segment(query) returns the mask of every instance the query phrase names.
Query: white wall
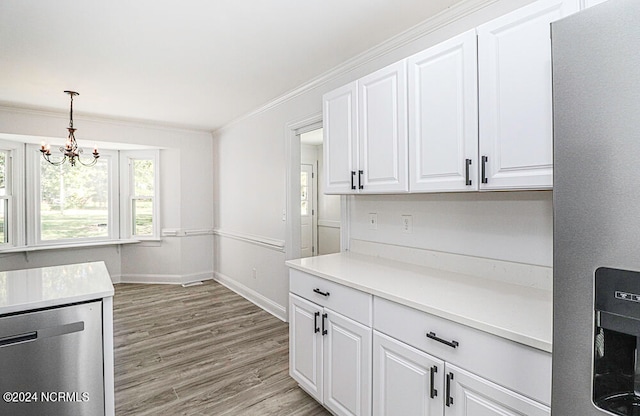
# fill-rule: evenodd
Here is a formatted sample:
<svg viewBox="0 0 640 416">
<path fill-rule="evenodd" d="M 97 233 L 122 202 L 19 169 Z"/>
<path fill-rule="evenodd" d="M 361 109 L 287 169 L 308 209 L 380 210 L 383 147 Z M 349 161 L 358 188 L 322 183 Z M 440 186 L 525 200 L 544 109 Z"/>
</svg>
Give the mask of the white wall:
<svg viewBox="0 0 640 416">
<path fill-rule="evenodd" d="M 350 238 L 417 248 L 552 267 L 552 237 L 553 233 L 552 192 L 548 191 L 526 192 L 446 193 L 440 194 L 420 194 L 385 196 L 360 196 L 350 197 Z M 412 215 L 412 233 L 403 232 L 401 215 Z M 377 213 L 377 230 L 370 229 L 368 222 L 369 213 Z"/>
<path fill-rule="evenodd" d="M 264 240 L 285 244 L 287 229 L 283 216 L 287 203 L 287 166 L 290 162 L 285 156 L 290 137 L 284 126 L 321 113 L 321 100 L 324 93 L 487 21 L 530 2 L 531 0 L 468 0 L 446 10 L 443 14 L 360 56 L 300 89 L 228 126 L 215 133 L 216 172 L 214 181 L 215 227 L 221 231 L 215 242 L 215 271 L 217 277 L 259 304 L 277 304 L 284 320 L 287 302 L 288 274 L 284 262 L 287 256 L 282 249 L 261 245 L 257 242 L 230 238 L 228 233 L 254 236 L 257 241 Z M 548 212 L 542 208 L 534 214 L 541 216 L 535 222 L 549 224 Z M 432 204 L 443 209 L 450 202 L 434 200 Z M 441 233 L 448 234 L 466 233 L 455 229 L 444 229 Z M 407 207 L 420 207 L 421 201 L 407 201 Z M 481 200 L 488 197 L 476 194 L 468 198 Z M 387 212 L 379 209 L 380 216 L 393 215 L 393 211 Z M 370 197 L 368 204 L 377 205 L 377 197 Z M 547 262 L 544 254 L 534 261 Z M 252 278 L 252 268 L 257 268 L 257 278 Z M 499 252 L 509 247 L 497 247 L 493 252 Z M 504 240 L 496 239 L 497 244 L 506 244 Z M 380 197 L 380 204 L 386 200 Z M 379 233 L 381 239 L 387 238 Z M 301 54 L 305 51 L 294 51 Z"/>
<path fill-rule="evenodd" d="M 114 281 L 167 282 L 177 283 L 204 278 L 211 278 L 213 274 L 213 235 L 213 197 L 212 192 L 213 174 L 212 139 L 209 133 L 146 124 L 90 118 L 75 115 L 75 124 L 78 129 L 77 135 L 80 142 L 101 142 L 161 148 L 160 198 L 161 226 L 163 230 L 177 230 L 177 237 L 163 237 L 161 241 L 100 248 L 65 249 L 13 254 L 0 254 L 0 270 L 9 270 L 50 265 L 74 263 L 91 260 L 104 260 Z M 65 128 L 68 122 L 66 113 L 55 113 L 0 107 L 0 133 L 44 137 L 65 137 Z"/>
</svg>

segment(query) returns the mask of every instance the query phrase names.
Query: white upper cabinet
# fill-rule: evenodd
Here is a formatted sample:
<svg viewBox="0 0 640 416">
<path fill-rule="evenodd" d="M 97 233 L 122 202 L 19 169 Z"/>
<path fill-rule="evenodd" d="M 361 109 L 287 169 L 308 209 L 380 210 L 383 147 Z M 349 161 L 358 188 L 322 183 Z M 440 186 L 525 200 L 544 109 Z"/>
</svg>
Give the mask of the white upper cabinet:
<svg viewBox="0 0 640 416">
<path fill-rule="evenodd" d="M 407 156 L 406 81 L 406 61 L 401 61 L 361 78 L 358 82 L 358 117 L 359 151 L 357 181 L 360 192 L 365 193 L 379 193 L 402 192 L 408 191 L 407 170 Z"/>
<path fill-rule="evenodd" d="M 355 178 L 357 159 L 357 113 L 356 81 L 325 94 L 323 101 L 323 118 L 325 178 L 325 192 L 341 194 L 355 192 Z"/>
<path fill-rule="evenodd" d="M 478 28 L 479 131 L 481 184 L 479 189 L 540 189 L 551 188 L 553 179 L 551 59 L 550 23 L 579 10 L 580 0 L 545 0 L 538 1 L 483 25 Z"/>
<path fill-rule="evenodd" d="M 472 191 L 478 189 L 477 173 L 478 142 L 477 72 L 476 33 L 474 29 L 408 58 L 408 98 L 410 191 L 415 192 Z"/>
<path fill-rule="evenodd" d="M 539 0 L 408 58 L 375 72 L 324 96 L 326 193 L 368 193 L 451 192 L 487 190 L 551 189 L 553 184 L 552 97 L 550 23 L 603 0 Z"/>
</svg>

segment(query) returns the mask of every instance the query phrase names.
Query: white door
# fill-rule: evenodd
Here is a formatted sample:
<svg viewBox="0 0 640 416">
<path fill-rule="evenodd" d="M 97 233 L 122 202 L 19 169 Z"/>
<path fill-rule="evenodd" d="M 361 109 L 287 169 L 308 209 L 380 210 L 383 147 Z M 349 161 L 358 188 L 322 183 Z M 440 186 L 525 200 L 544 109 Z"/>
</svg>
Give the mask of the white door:
<svg viewBox="0 0 640 416">
<path fill-rule="evenodd" d="M 324 342 L 324 405 L 338 416 L 356 415 L 365 416 L 371 415 L 371 363 L 372 329 L 332 311 L 325 308 L 327 332 Z"/>
<path fill-rule="evenodd" d="M 289 316 L 290 320 L 289 327 L 289 360 L 290 374 L 299 384 L 307 392 L 318 401 L 322 403 L 323 389 L 323 341 L 320 327 L 322 318 L 321 313 L 322 308 L 297 296 L 289 294 Z"/>
<path fill-rule="evenodd" d="M 476 33 L 474 29 L 408 58 L 408 95 L 410 192 L 474 191 L 478 189 L 477 177 L 478 127 L 477 86 L 477 58 Z"/>
<path fill-rule="evenodd" d="M 315 190 L 314 183 L 315 175 L 313 165 L 305 164 L 301 164 L 301 188 L 300 192 L 301 204 L 301 212 L 300 216 L 301 220 L 301 257 L 309 257 L 315 255 L 315 239 L 316 235 L 315 226 L 316 220 L 315 209 Z"/>
<path fill-rule="evenodd" d="M 550 408 L 480 377 L 447 363 L 445 367 L 445 416 L 550 416 Z"/>
<path fill-rule="evenodd" d="M 359 158 L 358 162 L 357 183 L 360 192 L 368 193 L 391 192 L 408 192 L 408 179 L 407 157 L 408 146 L 406 104 L 406 61 L 403 60 L 364 77 L 358 81 L 358 118 Z"/>
<path fill-rule="evenodd" d="M 579 0 L 541 0 L 478 27 L 479 138 L 480 154 L 481 189 L 539 189 L 552 187 L 553 160 L 552 155 L 552 101 L 550 23 L 579 10 Z"/>
<path fill-rule="evenodd" d="M 323 98 L 323 138 L 325 178 L 325 194 L 345 194 L 357 192 L 355 182 L 357 171 L 357 110 L 356 81 L 325 94 Z"/>
<path fill-rule="evenodd" d="M 443 387 L 444 371 L 444 362 L 423 352 L 394 339 L 374 331 L 373 342 L 373 416 L 382 416 L 408 415 L 417 416 L 442 416 L 444 391 Z"/>
</svg>

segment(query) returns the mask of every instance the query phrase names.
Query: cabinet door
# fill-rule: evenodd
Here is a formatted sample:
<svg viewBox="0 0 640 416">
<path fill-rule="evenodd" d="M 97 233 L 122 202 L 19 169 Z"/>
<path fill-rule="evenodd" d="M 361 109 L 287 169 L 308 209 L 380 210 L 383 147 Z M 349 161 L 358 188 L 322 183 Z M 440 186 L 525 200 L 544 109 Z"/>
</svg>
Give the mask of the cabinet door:
<svg viewBox="0 0 640 416">
<path fill-rule="evenodd" d="M 466 371 L 447 363 L 445 367 L 445 416 L 550 416 L 550 408 Z"/>
<path fill-rule="evenodd" d="M 356 192 L 352 187 L 355 183 L 356 178 L 357 127 L 356 82 L 353 82 L 326 94 L 323 98 L 323 119 L 325 178 L 325 194 L 342 194 Z"/>
<path fill-rule="evenodd" d="M 289 298 L 289 364 L 291 377 L 295 379 L 303 389 L 318 401 L 322 403 L 323 385 L 323 354 L 322 336 L 320 328 L 321 319 L 321 308 L 314 304 L 290 293 Z"/>
<path fill-rule="evenodd" d="M 477 50 L 475 29 L 465 33 L 408 58 L 408 99 L 410 192 L 470 191 L 478 189 L 477 178 L 478 131 L 477 82 Z"/>
<path fill-rule="evenodd" d="M 423 352 L 394 339 L 374 331 L 373 340 L 373 416 L 393 416 L 397 415 L 430 416 L 443 414 L 443 396 L 444 362 Z"/>
<path fill-rule="evenodd" d="M 324 340 L 324 405 L 338 416 L 355 415 L 363 416 L 371 414 L 371 363 L 372 329 L 325 308 L 327 333 Z"/>
<path fill-rule="evenodd" d="M 358 82 L 358 110 L 359 158 L 358 163 L 361 174 L 361 193 L 399 192 L 408 191 L 407 170 L 407 127 L 406 104 L 406 61 L 402 60 L 362 78 Z"/>
<path fill-rule="evenodd" d="M 480 189 L 530 189 L 551 188 L 553 168 L 552 151 L 552 111 L 550 23 L 579 10 L 579 0 L 542 0 L 478 27 L 479 119 L 480 168 L 485 174 Z"/>
</svg>

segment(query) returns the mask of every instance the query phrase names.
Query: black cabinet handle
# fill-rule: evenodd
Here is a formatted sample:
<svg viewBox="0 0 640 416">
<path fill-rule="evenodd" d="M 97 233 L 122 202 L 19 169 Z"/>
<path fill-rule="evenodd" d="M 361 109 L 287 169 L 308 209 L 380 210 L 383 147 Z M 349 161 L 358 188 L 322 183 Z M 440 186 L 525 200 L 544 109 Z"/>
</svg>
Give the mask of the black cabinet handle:
<svg viewBox="0 0 640 416">
<path fill-rule="evenodd" d="M 359 170 L 358 173 L 358 188 L 360 189 L 364 189 L 364 187 L 362 183 L 362 180 L 363 170 Z"/>
<path fill-rule="evenodd" d="M 356 189 L 354 181 L 356 172 L 355 171 L 351 171 L 351 189 L 354 190 Z"/>
<path fill-rule="evenodd" d="M 451 396 L 451 381 L 454 377 L 453 373 L 450 372 L 450 373 L 446 375 L 446 394 L 445 403 L 447 407 L 450 407 L 454 402 L 453 398 Z"/>
<path fill-rule="evenodd" d="M 314 315 L 314 333 L 318 333 L 320 330 L 319 326 L 317 321 L 320 315 L 320 312 L 315 312 Z"/>
<path fill-rule="evenodd" d="M 482 162 L 481 167 L 481 182 L 485 184 L 489 182 L 488 181 L 486 174 L 486 165 L 488 161 L 488 157 L 486 156 L 482 156 L 481 159 Z"/>
<path fill-rule="evenodd" d="M 325 312 L 322 316 L 322 334 L 323 336 L 327 334 L 328 333 L 326 329 L 325 328 L 325 321 L 327 317 L 327 315 Z"/>
<path fill-rule="evenodd" d="M 330 296 L 330 293 L 328 292 L 322 292 L 319 288 L 315 288 L 314 287 L 313 292 L 319 294 L 323 296 L 328 297 Z"/>
<path fill-rule="evenodd" d="M 435 373 L 437 373 L 437 366 L 433 365 L 430 369 L 430 398 L 434 399 L 437 395 L 437 391 L 434 384 L 435 382 Z"/>
<path fill-rule="evenodd" d="M 472 185 L 472 181 L 470 178 L 470 167 L 472 163 L 472 160 L 470 159 L 466 159 L 465 164 L 466 162 L 465 173 L 465 182 L 466 186 L 470 186 Z"/>
<path fill-rule="evenodd" d="M 426 334 L 427 338 L 429 338 L 444 344 L 448 346 L 453 348 L 457 348 L 460 344 L 458 342 L 454 340 L 450 341 L 445 340 L 439 337 L 433 332 L 430 332 Z"/>
</svg>

